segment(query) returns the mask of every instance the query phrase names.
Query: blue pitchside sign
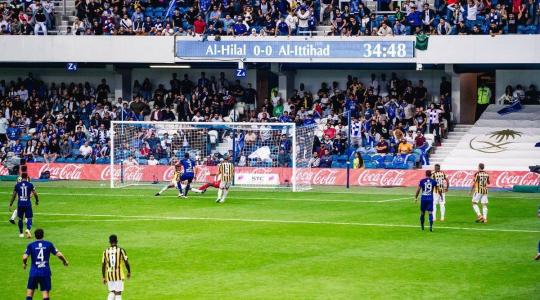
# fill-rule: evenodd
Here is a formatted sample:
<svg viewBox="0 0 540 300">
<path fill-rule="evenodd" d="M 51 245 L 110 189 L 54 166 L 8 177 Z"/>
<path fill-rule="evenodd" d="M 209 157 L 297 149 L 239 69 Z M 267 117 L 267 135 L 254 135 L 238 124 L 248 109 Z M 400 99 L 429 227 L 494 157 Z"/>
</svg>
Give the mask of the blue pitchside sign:
<svg viewBox="0 0 540 300">
<path fill-rule="evenodd" d="M 198 58 L 202 59 L 221 58 L 240 58 L 253 59 L 276 58 L 290 59 L 307 58 L 375 58 L 379 59 L 388 58 L 414 58 L 414 41 L 360 41 L 352 39 L 348 41 L 265 41 L 230 41 L 226 40 L 216 41 L 176 40 L 176 56 L 180 58 Z"/>
</svg>

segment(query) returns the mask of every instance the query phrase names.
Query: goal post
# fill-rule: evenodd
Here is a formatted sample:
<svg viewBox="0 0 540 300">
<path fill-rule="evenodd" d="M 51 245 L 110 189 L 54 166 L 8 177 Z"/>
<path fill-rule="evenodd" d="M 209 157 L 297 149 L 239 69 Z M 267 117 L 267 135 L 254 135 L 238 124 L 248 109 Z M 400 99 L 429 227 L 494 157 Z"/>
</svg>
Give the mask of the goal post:
<svg viewBox="0 0 540 300">
<path fill-rule="evenodd" d="M 172 158 L 182 159 L 187 152 L 196 162 L 197 182 L 211 181 L 219 163 L 227 154 L 235 166 L 234 186 L 262 188 L 287 188 L 293 191 L 303 191 L 311 188 L 311 181 L 309 175 L 316 125 L 298 126 L 294 123 L 262 122 L 258 123 L 236 122 L 165 122 L 143 121 L 112 121 L 111 126 L 111 134 L 110 184 L 111 188 L 139 185 L 168 180 L 167 176 L 170 172 Z M 145 176 L 133 176 L 134 170 Z"/>
</svg>

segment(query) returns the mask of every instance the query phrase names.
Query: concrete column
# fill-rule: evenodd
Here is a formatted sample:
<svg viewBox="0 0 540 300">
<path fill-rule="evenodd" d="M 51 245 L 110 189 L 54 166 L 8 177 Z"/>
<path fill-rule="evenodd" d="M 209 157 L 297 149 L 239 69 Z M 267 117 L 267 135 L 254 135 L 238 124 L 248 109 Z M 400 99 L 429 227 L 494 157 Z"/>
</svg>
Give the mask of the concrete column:
<svg viewBox="0 0 540 300">
<path fill-rule="evenodd" d="M 281 94 L 282 99 L 286 100 L 292 93 L 295 87 L 295 72 L 293 71 L 288 71 L 284 72 L 280 72 L 278 76 L 279 86 L 278 92 Z"/>
</svg>

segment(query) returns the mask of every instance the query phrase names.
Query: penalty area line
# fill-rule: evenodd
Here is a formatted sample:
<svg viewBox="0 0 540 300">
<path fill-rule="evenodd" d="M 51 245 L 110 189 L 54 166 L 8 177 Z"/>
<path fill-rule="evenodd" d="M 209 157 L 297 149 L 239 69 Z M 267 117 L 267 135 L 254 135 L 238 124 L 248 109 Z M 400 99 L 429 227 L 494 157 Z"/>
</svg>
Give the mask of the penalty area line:
<svg viewBox="0 0 540 300">
<path fill-rule="evenodd" d="M 36 215 L 51 216 L 73 216 L 86 218 L 93 217 L 120 218 L 118 219 L 94 220 L 82 219 L 78 220 L 64 220 L 69 222 L 79 221 L 84 222 L 88 221 L 97 222 L 115 222 L 138 221 L 161 221 L 165 220 L 176 221 L 205 221 L 228 222 L 263 223 L 286 224 L 315 225 L 355 226 L 362 227 L 413 228 L 418 228 L 418 225 L 400 224 L 386 224 L 370 223 L 348 222 L 317 221 L 299 220 L 260 219 L 242 218 L 229 218 L 207 217 L 195 217 L 155 216 L 133 215 L 92 214 L 62 213 L 36 213 Z M 474 231 L 499 232 L 530 233 L 540 233 L 540 230 L 513 229 L 480 228 L 468 227 L 434 226 L 435 230 L 440 229 Z M 40 220 L 42 223 L 64 221 L 62 220 Z"/>
</svg>

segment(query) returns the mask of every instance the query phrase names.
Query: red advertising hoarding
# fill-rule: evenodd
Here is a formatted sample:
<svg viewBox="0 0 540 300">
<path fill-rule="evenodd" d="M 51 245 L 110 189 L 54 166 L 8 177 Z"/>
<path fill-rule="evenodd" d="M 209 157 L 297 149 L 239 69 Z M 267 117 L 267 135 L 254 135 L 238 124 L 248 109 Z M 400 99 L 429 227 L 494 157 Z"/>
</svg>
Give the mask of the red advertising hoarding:
<svg viewBox="0 0 540 300">
<path fill-rule="evenodd" d="M 111 175 L 120 178 L 121 171 L 119 167 L 115 167 L 114 174 L 111 174 L 111 165 L 71 164 L 54 163 L 50 164 L 40 163 L 28 163 L 28 170 L 31 178 L 38 178 L 43 171 L 50 171 L 51 179 L 107 181 L 111 179 Z M 397 170 L 375 169 L 355 169 L 350 171 L 350 183 L 354 186 L 416 186 L 418 182 L 424 175 L 424 170 Z M 304 182 L 313 185 L 346 185 L 346 169 L 331 169 L 317 168 L 315 169 L 297 169 L 297 182 Z M 174 170 L 173 166 L 128 166 L 123 169 L 124 180 L 137 182 L 170 181 Z M 537 185 L 540 179 L 540 174 L 524 171 L 488 171 L 491 177 L 491 186 L 498 188 L 510 188 L 516 185 Z M 281 184 L 288 184 L 292 175 L 292 168 L 254 168 L 245 167 L 236 169 L 237 176 L 248 175 L 257 178 L 254 174 L 271 174 L 278 177 Z M 452 187 L 470 187 L 473 183 L 475 171 L 450 171 L 445 171 Z M 217 172 L 216 167 L 198 166 L 196 181 L 201 182 L 211 180 L 211 176 Z"/>
</svg>

